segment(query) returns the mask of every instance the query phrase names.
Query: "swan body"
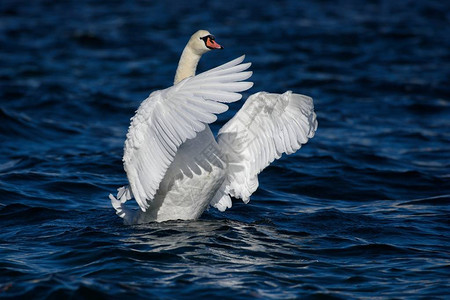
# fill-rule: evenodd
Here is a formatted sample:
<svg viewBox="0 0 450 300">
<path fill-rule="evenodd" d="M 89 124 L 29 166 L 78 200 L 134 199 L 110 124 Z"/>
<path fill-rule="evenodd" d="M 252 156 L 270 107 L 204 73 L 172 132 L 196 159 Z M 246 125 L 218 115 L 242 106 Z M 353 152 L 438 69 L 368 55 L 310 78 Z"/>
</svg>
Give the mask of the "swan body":
<svg viewBox="0 0 450 300">
<path fill-rule="evenodd" d="M 118 189 L 117 197 L 110 195 L 112 205 L 125 224 L 137 224 L 155 221 L 159 222 L 178 219 L 187 220 L 197 219 L 210 204 L 221 211 L 231 207 L 231 197 L 241 198 L 246 204 L 258 186 L 257 175 L 275 159 L 285 153 L 289 154 L 296 151 L 314 135 L 317 125 L 312 99 L 289 91 L 283 94 L 257 93 L 249 97 L 239 112 L 220 130 L 216 141 L 208 125 L 217 119 L 216 115 L 229 109 L 225 103 L 241 100 L 241 91 L 249 89 L 254 83 L 244 81 L 253 75 L 248 69 L 251 63 L 243 63 L 244 56 L 195 76 L 197 64 L 203 54 L 214 49 L 223 49 L 209 32 L 200 30 L 191 37 L 181 56 L 173 86 L 163 90 L 153 92 L 140 106 L 132 120 L 125 143 L 123 161 L 129 184 Z M 133 210 L 125 206 L 125 202 L 133 198 L 138 204 L 141 210 Z"/>
</svg>

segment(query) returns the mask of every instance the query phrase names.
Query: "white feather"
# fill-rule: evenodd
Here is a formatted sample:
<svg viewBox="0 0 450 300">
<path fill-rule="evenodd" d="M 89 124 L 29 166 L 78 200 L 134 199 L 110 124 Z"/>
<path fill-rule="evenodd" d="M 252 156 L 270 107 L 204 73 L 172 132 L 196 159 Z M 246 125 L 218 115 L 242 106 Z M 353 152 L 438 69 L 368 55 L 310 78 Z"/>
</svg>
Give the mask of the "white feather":
<svg viewBox="0 0 450 300">
<path fill-rule="evenodd" d="M 251 64 L 239 64 L 243 61 L 244 55 L 238 58 L 223 65 L 193 77 L 188 78 L 167 89 L 152 93 L 140 106 L 132 120 L 125 143 L 123 160 L 131 191 L 142 211 L 146 211 L 151 204 L 163 178 L 174 158 L 180 145 L 188 139 L 194 138 L 197 133 L 205 130 L 205 124 L 213 123 L 216 119 L 215 114 L 226 111 L 228 107 L 220 102 L 230 103 L 238 100 L 242 97 L 238 93 L 251 87 L 252 82 L 238 82 L 250 78 L 252 72 L 244 72 Z"/>
<path fill-rule="evenodd" d="M 227 177 L 215 197 L 211 200 L 211 205 L 222 211 L 231 206 L 228 194 L 236 198 L 240 198 L 247 203 L 251 194 L 257 189 L 258 185 L 257 175 L 274 160 L 279 158 L 284 153 L 290 154 L 296 151 L 313 136 L 317 128 L 316 116 L 311 98 L 289 92 L 282 94 L 272 94 L 261 92 L 249 97 L 239 112 L 228 122 L 223 126 L 218 135 L 218 144 L 227 155 L 229 165 Z"/>
</svg>

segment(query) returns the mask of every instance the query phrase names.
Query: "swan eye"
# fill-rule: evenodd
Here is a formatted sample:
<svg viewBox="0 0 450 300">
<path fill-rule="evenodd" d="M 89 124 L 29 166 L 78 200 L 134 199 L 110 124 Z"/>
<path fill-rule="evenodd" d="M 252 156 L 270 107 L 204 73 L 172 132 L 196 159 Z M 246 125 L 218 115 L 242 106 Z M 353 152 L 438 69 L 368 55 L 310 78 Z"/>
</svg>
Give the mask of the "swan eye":
<svg viewBox="0 0 450 300">
<path fill-rule="evenodd" d="M 200 37 L 200 39 L 201 39 L 206 43 L 208 40 L 209 39 L 212 41 L 216 40 L 214 39 L 216 38 L 212 35 L 206 35 L 208 36 Z"/>
</svg>

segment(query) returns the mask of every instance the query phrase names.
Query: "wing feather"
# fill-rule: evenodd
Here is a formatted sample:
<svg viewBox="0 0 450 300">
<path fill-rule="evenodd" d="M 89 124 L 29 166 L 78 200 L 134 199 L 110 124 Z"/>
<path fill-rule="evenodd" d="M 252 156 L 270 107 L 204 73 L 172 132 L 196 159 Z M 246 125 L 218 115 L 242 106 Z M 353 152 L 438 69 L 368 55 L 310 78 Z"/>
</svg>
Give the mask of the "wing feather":
<svg viewBox="0 0 450 300">
<path fill-rule="evenodd" d="M 125 143 L 123 160 L 131 191 L 140 207 L 144 212 L 148 209 L 168 168 L 173 161 L 179 147 L 188 139 L 194 138 L 198 132 L 204 130 L 206 125 L 214 122 L 217 118 L 215 114 L 222 113 L 228 109 L 227 103 L 237 101 L 242 97 L 239 93 L 251 87 L 253 83 L 242 81 L 249 78 L 252 73 L 246 70 L 250 67 L 251 63 L 243 63 L 244 55 L 225 64 L 193 77 L 188 78 L 167 89 L 154 92 L 141 104 L 131 122 Z"/>
<path fill-rule="evenodd" d="M 245 55 L 243 55 L 229 62 L 222 65 L 209 70 L 202 73 L 203 74 L 196 75 L 199 76 L 204 76 L 202 77 L 209 76 L 211 73 L 220 74 L 221 69 L 222 70 L 227 70 L 238 65 L 242 63 L 245 57 Z M 247 69 L 249 67 L 248 65 Z"/>
<path fill-rule="evenodd" d="M 283 153 L 290 154 L 295 152 L 313 136 L 317 128 L 317 122 L 312 99 L 309 97 L 293 93 L 289 91 L 283 94 L 272 94 L 261 92 L 250 96 L 244 105 L 234 117 L 222 127 L 218 135 L 218 142 L 227 158 L 229 166 L 227 177 L 222 186 L 210 204 L 222 211 L 232 206 L 228 195 L 241 199 L 248 203 L 250 195 L 258 188 L 258 180 L 257 175 L 274 160 L 280 158 Z"/>
</svg>

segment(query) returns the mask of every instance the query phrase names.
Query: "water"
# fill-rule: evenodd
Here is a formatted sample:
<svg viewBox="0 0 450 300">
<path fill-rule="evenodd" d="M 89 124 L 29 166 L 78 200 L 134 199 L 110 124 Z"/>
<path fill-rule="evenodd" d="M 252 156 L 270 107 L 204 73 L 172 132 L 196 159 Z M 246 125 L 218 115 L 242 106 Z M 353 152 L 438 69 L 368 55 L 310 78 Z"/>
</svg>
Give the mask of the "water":
<svg viewBox="0 0 450 300">
<path fill-rule="evenodd" d="M 313 299 L 386 298 L 444 298 L 449 295 L 450 251 L 449 245 L 450 181 L 450 7 L 447 1 L 259 1 L 242 3 L 229 1 L 150 2 L 126 1 L 106 4 L 102 1 L 14 1 L 0 3 L 0 140 L 0 298 L 119 298 L 125 296 L 143 298 L 309 298 Z M 314 97 L 319 126 L 316 136 L 297 153 L 276 162 L 260 175 L 260 186 L 248 206 L 235 200 L 233 208 L 223 213 L 210 209 L 199 221 L 123 226 L 106 197 L 127 182 L 121 162 L 123 144 L 130 117 L 143 99 L 153 90 L 170 86 L 181 50 L 192 33 L 199 28 L 209 29 L 226 49 L 204 55 L 198 70 L 205 70 L 246 53 L 252 63 L 254 86 L 243 98 L 258 91 L 283 92 L 288 89 Z M 243 105 L 237 102 L 212 128 L 215 132 Z"/>
</svg>

